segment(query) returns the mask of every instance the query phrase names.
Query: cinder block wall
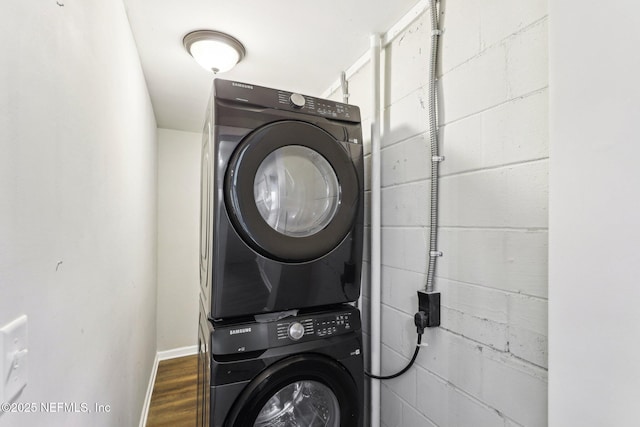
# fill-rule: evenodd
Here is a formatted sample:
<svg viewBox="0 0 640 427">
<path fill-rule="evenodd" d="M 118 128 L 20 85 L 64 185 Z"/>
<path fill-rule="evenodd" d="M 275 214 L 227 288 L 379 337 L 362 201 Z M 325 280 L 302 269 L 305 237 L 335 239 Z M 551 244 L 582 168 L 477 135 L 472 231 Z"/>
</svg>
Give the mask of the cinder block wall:
<svg viewBox="0 0 640 427">
<path fill-rule="evenodd" d="M 439 248 L 445 256 L 438 260 L 436 290 L 442 293 L 442 327 L 428 331 L 416 365 L 401 378 L 382 382 L 382 419 L 384 426 L 475 426 L 547 426 L 547 290 L 548 124 L 547 7 L 545 1 L 510 2 L 506 0 L 442 1 L 443 27 L 439 86 L 442 96 L 440 121 L 441 154 L 447 156 L 441 167 L 440 230 Z M 431 29 L 428 10 L 384 48 L 384 113 L 382 151 L 382 373 L 393 372 L 405 365 L 413 352 L 416 338 L 412 317 L 417 308 L 416 290 L 424 288 L 428 247 L 430 158 L 427 113 L 427 88 Z M 370 160 L 371 73 L 368 64 L 350 78 L 351 102 L 362 107 L 364 118 L 365 150 Z M 364 314 L 367 319 L 368 280 L 364 282 Z"/>
</svg>

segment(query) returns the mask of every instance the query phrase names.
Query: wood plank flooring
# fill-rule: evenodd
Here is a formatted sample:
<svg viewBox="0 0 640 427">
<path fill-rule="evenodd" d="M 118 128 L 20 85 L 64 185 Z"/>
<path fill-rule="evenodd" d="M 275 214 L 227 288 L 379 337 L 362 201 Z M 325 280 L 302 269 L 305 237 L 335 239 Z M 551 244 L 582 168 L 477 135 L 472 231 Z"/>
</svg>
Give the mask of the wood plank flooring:
<svg viewBox="0 0 640 427">
<path fill-rule="evenodd" d="M 160 362 L 158 368 L 155 381 L 147 421 L 147 427 L 194 427 L 196 423 L 197 379 L 197 355 L 189 356 L 166 360 Z"/>
</svg>

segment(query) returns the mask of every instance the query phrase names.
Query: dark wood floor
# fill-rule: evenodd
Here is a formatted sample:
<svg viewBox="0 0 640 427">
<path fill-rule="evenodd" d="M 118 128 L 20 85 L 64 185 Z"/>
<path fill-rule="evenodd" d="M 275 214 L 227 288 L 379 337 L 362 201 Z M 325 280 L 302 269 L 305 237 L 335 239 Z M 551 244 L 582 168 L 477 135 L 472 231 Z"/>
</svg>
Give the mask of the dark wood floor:
<svg viewBox="0 0 640 427">
<path fill-rule="evenodd" d="M 147 420 L 147 427 L 193 427 L 196 423 L 197 377 L 197 355 L 161 361 L 158 367 Z"/>
</svg>

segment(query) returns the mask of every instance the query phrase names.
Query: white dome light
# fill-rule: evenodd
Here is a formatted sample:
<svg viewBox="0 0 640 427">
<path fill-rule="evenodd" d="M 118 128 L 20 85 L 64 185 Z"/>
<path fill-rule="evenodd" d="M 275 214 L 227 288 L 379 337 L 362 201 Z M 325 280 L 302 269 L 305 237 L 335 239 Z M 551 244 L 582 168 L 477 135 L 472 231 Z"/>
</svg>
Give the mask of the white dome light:
<svg viewBox="0 0 640 427">
<path fill-rule="evenodd" d="M 208 30 L 199 30 L 188 34 L 184 37 L 183 42 L 185 48 L 196 61 L 204 68 L 215 73 L 220 73 L 228 71 L 234 67 L 245 56 L 245 50 L 243 45 L 236 39 L 224 33 Z"/>
</svg>

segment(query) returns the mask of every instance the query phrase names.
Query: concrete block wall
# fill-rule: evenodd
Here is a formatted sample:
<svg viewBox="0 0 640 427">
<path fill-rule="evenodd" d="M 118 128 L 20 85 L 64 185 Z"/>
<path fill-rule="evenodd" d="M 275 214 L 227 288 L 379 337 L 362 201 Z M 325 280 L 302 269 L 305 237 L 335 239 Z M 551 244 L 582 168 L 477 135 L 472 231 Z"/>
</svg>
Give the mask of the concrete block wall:
<svg viewBox="0 0 640 427">
<path fill-rule="evenodd" d="M 417 364 L 401 378 L 382 382 L 382 420 L 384 427 L 439 426 L 547 426 L 547 299 L 548 153 L 547 11 L 546 1 L 510 2 L 506 0 L 485 0 L 470 3 L 451 0 L 440 2 L 443 10 L 439 86 L 442 101 L 439 113 L 441 152 L 447 159 L 441 164 L 439 249 L 445 253 L 438 261 L 436 287 L 442 296 L 442 327 L 426 331 Z M 427 10 L 385 47 L 383 54 L 384 79 L 381 168 L 382 194 L 382 373 L 394 372 L 405 365 L 415 349 L 415 329 L 412 318 L 417 308 L 416 290 L 424 288 L 428 247 L 430 155 L 426 102 L 431 28 Z M 365 151 L 370 160 L 371 74 L 368 64 L 350 78 L 350 102 L 360 106 L 364 115 Z M 363 284 L 365 329 L 369 328 L 367 308 L 370 283 Z"/>
</svg>

